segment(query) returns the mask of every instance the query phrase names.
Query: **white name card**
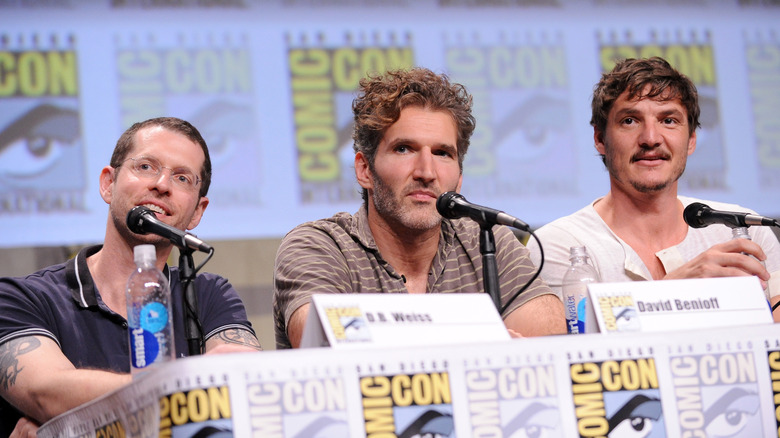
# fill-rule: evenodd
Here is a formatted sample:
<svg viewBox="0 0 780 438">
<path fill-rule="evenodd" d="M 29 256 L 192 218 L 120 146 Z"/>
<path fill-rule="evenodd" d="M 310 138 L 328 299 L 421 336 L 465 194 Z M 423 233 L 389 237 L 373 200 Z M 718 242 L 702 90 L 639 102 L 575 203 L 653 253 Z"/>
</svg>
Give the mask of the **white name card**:
<svg viewBox="0 0 780 438">
<path fill-rule="evenodd" d="M 301 347 L 365 348 L 371 346 L 383 347 L 457 344 L 509 340 L 510 336 L 488 294 L 476 293 L 394 294 L 317 294 L 312 296 L 312 301 L 301 342 Z"/>
<path fill-rule="evenodd" d="M 595 283 L 588 286 L 590 303 L 592 307 L 590 316 L 596 318 L 598 331 L 608 333 L 633 331 L 656 332 L 773 323 L 771 312 L 758 278 L 753 276 L 737 277 L 608 283 Z M 590 318 L 586 323 L 586 328 L 596 329 Z"/>
</svg>

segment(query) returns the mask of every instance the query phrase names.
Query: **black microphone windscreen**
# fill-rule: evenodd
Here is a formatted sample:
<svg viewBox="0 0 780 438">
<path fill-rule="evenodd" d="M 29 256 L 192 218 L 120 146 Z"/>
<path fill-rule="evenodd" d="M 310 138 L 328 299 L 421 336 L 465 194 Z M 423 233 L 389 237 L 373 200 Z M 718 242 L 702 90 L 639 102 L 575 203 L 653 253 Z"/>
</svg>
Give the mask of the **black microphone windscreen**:
<svg viewBox="0 0 780 438">
<path fill-rule="evenodd" d="M 453 191 L 442 193 L 437 200 L 436 207 L 440 215 L 446 218 L 451 219 L 457 219 L 460 217 L 453 208 L 456 200 L 465 199 L 463 196 L 458 193 Z"/>
<path fill-rule="evenodd" d="M 149 214 L 153 214 L 149 208 L 142 206 L 136 206 L 130 210 L 127 216 L 127 222 L 128 228 L 132 231 L 137 234 L 147 234 L 143 227 L 144 217 Z"/>
<path fill-rule="evenodd" d="M 690 204 L 684 209 L 683 216 L 684 220 L 690 227 L 695 228 L 701 228 L 705 227 L 709 224 L 702 220 L 701 215 L 712 210 L 706 204 L 695 202 Z"/>
</svg>

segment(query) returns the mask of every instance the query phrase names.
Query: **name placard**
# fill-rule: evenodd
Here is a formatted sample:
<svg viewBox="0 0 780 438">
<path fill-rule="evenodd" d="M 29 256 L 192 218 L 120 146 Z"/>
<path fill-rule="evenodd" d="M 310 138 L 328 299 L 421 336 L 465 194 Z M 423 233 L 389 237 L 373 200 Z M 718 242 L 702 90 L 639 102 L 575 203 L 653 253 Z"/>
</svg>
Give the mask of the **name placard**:
<svg viewBox="0 0 780 438">
<path fill-rule="evenodd" d="M 317 294 L 312 296 L 312 303 L 301 342 L 301 347 L 365 348 L 369 346 L 404 346 L 457 344 L 509 340 L 509 334 L 489 296 L 481 293 L 455 293 L 451 294 Z"/>
<path fill-rule="evenodd" d="M 737 277 L 607 283 L 595 283 L 588 286 L 590 301 L 598 330 L 603 333 L 628 332 L 632 331 L 655 332 L 772 323 L 771 312 L 758 278 L 753 276 Z M 596 328 L 596 324 L 586 322 L 586 326 Z"/>
</svg>

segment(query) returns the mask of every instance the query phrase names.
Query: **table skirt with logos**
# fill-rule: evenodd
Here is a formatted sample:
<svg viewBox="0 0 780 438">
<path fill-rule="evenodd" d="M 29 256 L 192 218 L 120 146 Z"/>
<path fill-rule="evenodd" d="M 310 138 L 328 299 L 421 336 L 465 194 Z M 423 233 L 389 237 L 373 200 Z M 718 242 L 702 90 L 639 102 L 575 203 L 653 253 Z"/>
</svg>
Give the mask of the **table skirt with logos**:
<svg viewBox="0 0 780 438">
<path fill-rule="evenodd" d="M 755 437 L 778 436 L 780 395 L 780 325 L 762 325 L 655 333 L 586 334 L 450 345 L 341 350 L 326 348 L 205 356 L 181 359 L 153 369 L 127 386 L 51 420 L 39 430 L 39 437 L 152 437 L 160 436 L 321 437 L 392 437 L 432 436 L 485 437 L 534 436 L 560 437 L 619 436 L 675 437 L 724 436 Z"/>
</svg>

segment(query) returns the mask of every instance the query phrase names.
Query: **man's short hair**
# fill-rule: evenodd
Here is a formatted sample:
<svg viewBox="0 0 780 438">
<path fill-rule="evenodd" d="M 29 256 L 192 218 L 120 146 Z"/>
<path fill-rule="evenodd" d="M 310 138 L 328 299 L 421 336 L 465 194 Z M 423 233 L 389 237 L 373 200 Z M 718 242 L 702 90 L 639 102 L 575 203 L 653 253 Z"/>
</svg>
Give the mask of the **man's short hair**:
<svg viewBox="0 0 780 438">
<path fill-rule="evenodd" d="M 136 133 L 145 128 L 158 126 L 170 131 L 183 135 L 200 146 L 204 153 L 205 158 L 203 166 L 200 171 L 201 185 L 199 191 L 199 196 L 203 197 L 207 195 L 211 180 L 212 168 L 207 144 L 197 129 L 187 121 L 173 117 L 158 117 L 135 123 L 122 134 L 118 140 L 114 149 L 110 162 L 110 166 L 117 169 L 129 158 L 129 155 L 134 147 L 134 138 Z"/>
<path fill-rule="evenodd" d="M 646 59 L 626 59 L 618 62 L 611 71 L 602 75 L 601 80 L 595 85 L 592 101 L 592 117 L 590 123 L 596 130 L 603 133 L 606 129 L 608 115 L 613 105 L 620 95 L 627 91 L 629 100 L 644 98 L 670 100 L 678 99 L 686 110 L 690 135 L 700 126 L 699 120 L 700 112 L 697 89 L 690 79 L 676 70 L 665 60 L 659 56 Z M 645 89 L 649 84 L 651 88 L 645 93 Z"/>
<path fill-rule="evenodd" d="M 355 125 L 353 135 L 355 152 L 361 152 L 365 157 L 371 170 L 374 170 L 374 160 L 378 146 L 387 129 L 399 119 L 401 110 L 407 107 L 420 107 L 427 110 L 448 112 L 456 123 L 457 135 L 458 162 L 462 173 L 462 163 L 470 143 L 470 138 L 475 128 L 476 121 L 471 112 L 472 106 L 472 98 L 463 85 L 450 82 L 446 74 L 437 74 L 426 68 L 414 68 L 409 70 L 397 70 L 387 72 L 383 75 L 370 75 L 360 81 L 359 95 L 352 103 Z"/>
</svg>

